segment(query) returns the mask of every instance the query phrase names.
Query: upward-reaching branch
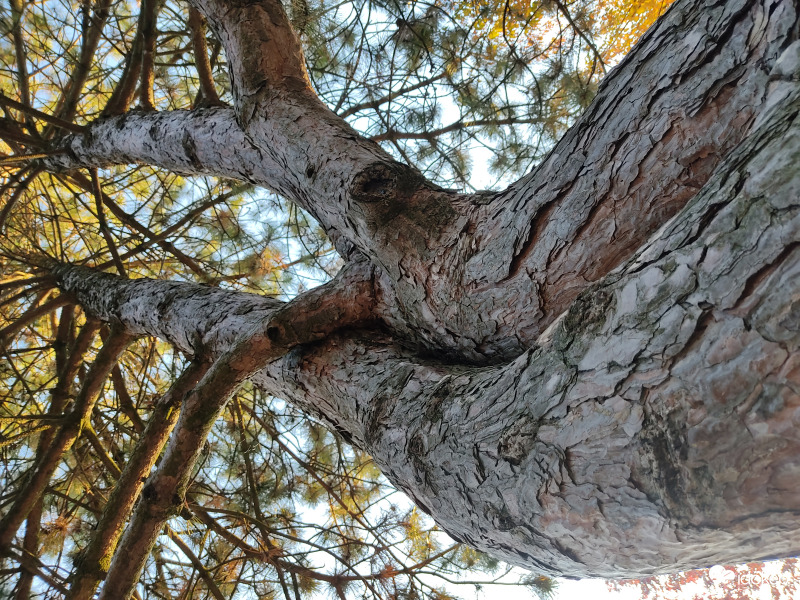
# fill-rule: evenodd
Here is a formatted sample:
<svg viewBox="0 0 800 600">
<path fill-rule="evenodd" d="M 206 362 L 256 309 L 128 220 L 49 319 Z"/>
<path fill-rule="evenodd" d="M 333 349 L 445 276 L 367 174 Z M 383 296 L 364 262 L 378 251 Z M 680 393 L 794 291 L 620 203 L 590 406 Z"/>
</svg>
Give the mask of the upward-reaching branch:
<svg viewBox="0 0 800 600">
<path fill-rule="evenodd" d="M 206 25 L 205 20 L 194 7 L 190 7 L 188 24 L 190 29 L 196 69 L 197 69 L 203 104 L 207 106 L 218 106 L 225 105 L 220 100 L 216 90 L 213 77 L 211 64 L 208 55 L 208 49 L 206 41 Z"/>
<path fill-rule="evenodd" d="M 625 576 L 797 551 L 797 460 L 800 444 L 792 419 L 799 407 L 797 305 L 800 232 L 794 165 L 800 156 L 797 81 L 782 82 L 795 92 L 774 99 L 775 110 L 725 162 L 688 208 L 629 262 L 580 298 L 534 349 L 505 364 L 478 368 L 415 355 L 378 331 L 345 331 L 264 366 L 253 382 L 342 427 L 373 456 L 388 477 L 457 538 L 527 567 L 574 576 Z M 127 282 L 111 276 L 95 276 L 84 283 L 68 271 L 61 280 L 96 312 L 177 341 L 194 339 L 201 327 L 218 353 L 245 323 L 270 330 L 245 298 L 231 293 L 225 306 L 222 291 L 154 282 Z M 161 317 L 147 313 L 164 297 L 155 292 L 150 300 L 130 298 L 134 285 L 178 289 L 186 297 L 205 295 L 207 311 L 226 316 L 211 324 L 203 313 L 176 318 L 176 307 L 165 305 Z M 226 373 L 226 360 L 219 361 L 208 387 L 259 366 L 258 355 L 239 360 L 245 346 L 228 342 L 235 373 Z M 263 337 L 254 336 L 253 355 L 268 347 Z M 797 64 L 800 44 L 795 44 L 789 64 Z M 196 398 L 206 395 L 201 382 Z"/>
<path fill-rule="evenodd" d="M 239 336 L 227 351 L 217 357 L 213 364 L 194 389 L 186 394 L 176 426 L 160 464 L 145 486 L 142 500 L 136 509 L 119 545 L 122 551 L 114 555 L 101 595 L 103 599 L 127 598 L 137 582 L 155 540 L 168 518 L 179 510 L 183 503 L 190 476 L 206 437 L 230 397 L 246 379 L 272 361 L 298 345 L 321 340 L 340 329 L 357 326 L 374 319 L 374 300 L 370 270 L 347 270 L 336 279 L 283 305 L 253 327 Z M 90 577 L 81 593 L 83 597 L 91 593 L 94 580 Z M 98 547 L 92 556 L 93 562 L 101 558 L 102 547 Z"/>
<path fill-rule="evenodd" d="M 690 2 L 679 2 L 609 77 L 586 115 L 537 169 L 501 194 L 464 196 L 435 189 L 407 167 L 395 163 L 374 143 L 364 140 L 324 106 L 307 86 L 301 51 L 278 2 L 233 3 L 198 0 L 230 55 L 236 113 L 222 109 L 158 115 L 132 115 L 92 126 L 92 135 L 77 136 L 66 144 L 69 154 L 48 159 L 47 165 L 66 167 L 88 162 L 144 161 L 187 172 L 233 175 L 273 189 L 310 210 L 334 239 L 347 239 L 379 268 L 378 281 L 391 309 L 386 321 L 398 332 L 432 348 L 447 348 L 475 361 L 512 357 L 527 348 L 582 290 L 614 268 L 695 194 L 726 154 L 740 141 L 759 112 L 772 63 L 796 37 L 798 14 L 791 0 L 734 0 L 694 11 Z"/>
<path fill-rule="evenodd" d="M 105 577 L 125 524 L 155 463 L 178 418 L 180 404 L 209 368 L 209 364 L 196 360 L 184 372 L 156 405 L 148 423 L 114 488 L 98 521 L 90 542 L 82 551 L 76 562 L 77 567 L 71 578 L 69 600 L 91 600 L 101 580 Z"/>
<path fill-rule="evenodd" d="M 203 13 L 225 47 L 229 62 L 237 118 L 248 137 L 256 147 L 284 168 L 288 197 L 305 206 L 314 206 L 313 212 L 326 227 L 347 236 L 369 254 L 374 254 L 374 224 L 369 224 L 368 204 L 380 201 L 394 203 L 402 200 L 399 195 L 407 196 L 424 182 L 410 167 L 397 163 L 376 144 L 365 139 L 322 103 L 311 88 L 306 71 L 302 49 L 280 2 L 276 0 L 254 2 L 209 0 L 197 0 L 192 3 Z"/>
<path fill-rule="evenodd" d="M 15 497 L 13 503 L 0 522 L 0 554 L 6 554 L 17 530 L 43 493 L 52 476 L 62 459 L 65 452 L 71 448 L 89 417 L 107 376 L 134 337 L 123 328 L 119 328 L 109 336 L 92 365 L 70 411 L 64 415 L 60 430 L 55 436 L 49 447 L 45 450 L 27 475 L 25 484 Z"/>
</svg>

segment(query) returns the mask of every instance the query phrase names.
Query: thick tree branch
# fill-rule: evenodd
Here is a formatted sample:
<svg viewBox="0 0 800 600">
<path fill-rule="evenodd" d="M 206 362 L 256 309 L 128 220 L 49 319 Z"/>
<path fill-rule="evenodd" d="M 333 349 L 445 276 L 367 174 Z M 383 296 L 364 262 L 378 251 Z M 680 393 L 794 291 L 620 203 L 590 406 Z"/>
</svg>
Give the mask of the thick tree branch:
<svg viewBox="0 0 800 600">
<path fill-rule="evenodd" d="M 368 272 L 348 273 L 283 305 L 248 331 L 238 336 L 232 347 L 218 358 L 194 389 L 186 395 L 177 424 L 160 464 L 145 486 L 142 500 L 136 509 L 119 545 L 125 552 L 117 552 L 112 560 L 100 599 L 128 598 L 138 579 L 147 557 L 166 520 L 182 506 L 192 470 L 202 449 L 204 440 L 230 397 L 247 378 L 297 345 L 321 340 L 343 327 L 350 327 L 373 318 L 372 283 Z"/>
<path fill-rule="evenodd" d="M 227 172 L 230 177 L 272 188 L 281 193 L 285 185 L 280 176 L 280 166 L 272 162 L 250 143 L 236 122 L 233 110 L 224 108 L 209 108 L 190 111 L 169 111 L 153 113 L 135 111 L 97 121 L 87 128 L 86 135 L 67 138 L 61 142 L 65 154 L 53 156 L 44 163 L 48 170 L 64 170 L 82 167 L 102 167 L 116 164 L 137 163 L 153 164 L 179 173 L 222 176 Z"/>
<path fill-rule="evenodd" d="M 90 541 L 77 560 L 77 567 L 71 578 L 69 600 L 83 600 L 92 598 L 97 587 L 106 574 L 126 521 L 130 515 L 143 487 L 177 420 L 181 401 L 207 371 L 209 364 L 196 361 L 178 378 L 170 389 L 157 403 L 142 435 L 115 486 L 108 500 Z"/>
<path fill-rule="evenodd" d="M 430 262 L 417 264 L 398 255 L 399 268 L 387 269 L 386 287 L 394 294 L 396 309 L 392 327 L 426 331 L 429 345 L 458 350 L 476 361 L 514 356 L 531 345 L 548 325 L 569 306 L 578 294 L 620 264 L 696 194 L 730 150 L 739 144 L 763 107 L 772 67 L 779 56 L 797 37 L 799 18 L 796 3 L 790 0 L 736 0 L 697 7 L 695 2 L 678 0 L 606 79 L 591 106 L 536 169 L 506 190 L 493 196 L 484 194 L 460 200 L 456 209 L 470 218 L 456 220 L 456 236 L 439 238 L 439 249 Z"/>
<path fill-rule="evenodd" d="M 188 24 L 190 29 L 194 56 L 202 97 L 202 104 L 206 106 L 220 106 L 224 105 L 220 100 L 216 90 L 210 61 L 208 55 L 208 49 L 206 41 L 206 25 L 205 20 L 202 16 L 194 7 L 190 7 Z"/>
<path fill-rule="evenodd" d="M 140 20 L 139 25 L 142 36 L 142 53 L 139 92 L 139 105 L 143 110 L 150 111 L 155 110 L 154 87 L 154 68 L 157 34 L 156 17 L 162 0 L 142 0 L 141 14 L 146 17 Z"/>
<path fill-rule="evenodd" d="M 53 267 L 52 271 L 61 289 L 97 318 L 107 322 L 124 323 L 127 331 L 137 335 L 151 335 L 165 339 L 182 351 L 195 356 L 218 356 L 230 348 L 232 343 L 242 335 L 242 328 L 253 329 L 251 343 L 256 344 L 269 356 L 254 356 L 253 360 L 273 361 L 295 346 L 323 339 L 333 331 L 359 323 L 368 323 L 378 319 L 372 279 L 372 267 L 362 264 L 351 264 L 340 272 L 335 279 L 286 303 L 271 298 L 194 284 L 152 280 L 148 279 L 126 280 L 84 267 L 62 264 Z M 195 325 L 192 331 L 184 329 L 188 319 Z M 250 359 L 242 356 L 243 365 Z"/>
<path fill-rule="evenodd" d="M 512 562 L 548 572 L 579 576 L 624 577 L 798 552 L 800 545 L 796 491 L 800 442 L 794 416 L 800 407 L 796 318 L 800 261 L 800 222 L 793 165 L 800 157 L 799 95 L 783 96 L 778 112 L 733 153 L 697 198 L 630 262 L 582 295 L 540 340 L 540 347 L 501 367 L 473 369 L 420 362 L 389 346 L 353 336 L 293 359 L 294 376 L 290 377 L 275 363 L 253 381 L 344 428 L 371 453 L 389 479 L 433 515 L 451 535 Z"/>
<path fill-rule="evenodd" d="M 796 81 L 776 81 L 777 106 L 727 159 L 701 193 L 628 263 L 582 295 L 539 341 L 539 347 L 502 366 L 477 368 L 420 359 L 381 333 L 346 332 L 272 362 L 252 376 L 255 383 L 343 430 L 373 455 L 387 476 L 457 538 L 516 563 L 553 573 L 621 577 L 799 551 L 796 494 L 800 443 L 792 415 L 800 407 L 796 299 L 799 293 L 800 227 L 793 166 L 800 158 L 799 95 L 780 92 L 782 85 L 796 91 Z M 96 297 L 99 314 L 123 316 L 133 326 L 161 332 L 176 341 L 197 339 L 194 327 L 208 327 L 200 312 L 180 325 L 167 308 L 164 321 L 126 309 L 117 309 Z M 215 322 L 204 338 L 220 353 L 245 323 L 264 322 L 245 309 L 254 300 L 232 294 L 226 310 L 238 305 L 237 314 Z M 621 540 L 638 551 L 625 552 L 613 545 Z"/>
<path fill-rule="evenodd" d="M 235 112 L 230 108 L 214 107 L 187 111 L 143 112 L 136 111 L 98 121 L 89 126 L 86 135 L 68 137 L 61 141 L 59 146 L 64 152 L 54 155 L 42 162 L 46 169 L 55 171 L 89 167 L 103 167 L 116 164 L 139 163 L 152 164 L 180 173 L 191 175 L 210 175 L 237 179 L 268 188 L 297 202 L 327 227 L 331 226 L 323 205 L 310 201 L 307 193 L 299 196 L 295 193 L 297 182 L 294 175 L 281 158 L 257 148 L 237 123 Z"/>
</svg>

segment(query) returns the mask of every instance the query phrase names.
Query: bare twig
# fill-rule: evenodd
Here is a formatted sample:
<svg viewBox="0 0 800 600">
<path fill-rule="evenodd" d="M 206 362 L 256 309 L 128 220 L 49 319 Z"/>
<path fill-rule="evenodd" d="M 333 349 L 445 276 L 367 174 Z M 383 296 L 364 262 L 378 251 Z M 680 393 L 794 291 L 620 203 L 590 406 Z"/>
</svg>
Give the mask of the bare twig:
<svg viewBox="0 0 800 600">
<path fill-rule="evenodd" d="M 100 230 L 106 242 L 110 254 L 120 276 L 127 277 L 125 268 L 121 260 L 116 246 L 107 223 L 103 206 L 104 202 L 102 190 L 97 169 L 93 167 L 90 171 L 92 187 L 95 199 L 95 206 Z"/>
</svg>

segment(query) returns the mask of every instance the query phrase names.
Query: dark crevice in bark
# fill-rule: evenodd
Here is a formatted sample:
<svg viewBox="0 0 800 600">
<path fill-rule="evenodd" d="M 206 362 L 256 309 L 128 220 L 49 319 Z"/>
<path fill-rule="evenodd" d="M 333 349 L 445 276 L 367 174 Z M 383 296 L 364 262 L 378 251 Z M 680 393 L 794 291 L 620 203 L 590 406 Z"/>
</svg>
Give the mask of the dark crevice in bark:
<svg viewBox="0 0 800 600">
<path fill-rule="evenodd" d="M 182 145 L 190 164 L 197 168 L 201 168 L 202 164 L 197 155 L 195 144 L 188 131 L 183 135 Z"/>
<path fill-rule="evenodd" d="M 695 233 L 688 237 L 684 243 L 687 246 L 697 241 L 701 236 L 705 234 L 708 226 L 727 205 L 726 203 L 721 202 L 713 204 L 704 212 L 697 225 Z M 734 190 L 734 193 L 738 193 L 738 190 Z"/>
<path fill-rule="evenodd" d="M 745 15 L 752 11 L 753 7 L 750 2 L 744 2 L 741 8 L 730 16 L 727 26 L 716 39 L 712 38 L 713 43 L 704 45 L 708 50 L 701 55 L 697 64 L 678 74 L 681 81 L 694 76 L 711 63 L 724 51 L 727 43 L 731 40 L 736 29 L 741 23 Z M 708 96 L 712 96 L 715 89 L 713 86 L 704 98 L 697 104 L 697 111 L 703 107 Z M 695 116 L 690 111 L 689 116 Z"/>
<path fill-rule="evenodd" d="M 712 285 L 697 290 L 698 273 L 711 251 L 699 242 L 703 232 L 719 222 L 727 205 L 767 204 L 766 193 L 742 199 L 742 180 L 731 190 L 719 182 L 740 165 L 724 164 L 718 179 L 704 189 L 697 212 L 687 211 L 653 243 L 657 259 L 625 268 L 578 294 L 549 339 L 517 361 L 518 347 L 499 357 L 497 368 L 470 368 L 463 348 L 448 348 L 424 328 L 455 338 L 461 325 L 471 343 L 496 334 L 471 331 L 493 317 L 500 337 L 535 310 L 526 287 L 507 295 L 501 287 L 485 289 L 497 304 L 476 305 L 450 322 L 415 310 L 434 295 L 422 259 L 435 254 L 436 237 L 427 233 L 452 223 L 453 213 L 446 210 L 455 195 L 425 187 L 412 169 L 370 157 L 335 181 L 337 194 L 352 184 L 350 196 L 373 221 L 397 236 L 358 240 L 365 253 L 416 279 L 397 294 L 409 319 L 403 326 L 382 328 L 373 321 L 383 308 L 387 324 L 401 309 L 380 306 L 373 293 L 371 276 L 345 281 L 346 272 L 328 288 L 340 296 L 306 295 L 286 304 L 195 286 L 148 281 L 124 282 L 73 267 L 58 268 L 62 286 L 104 318 L 121 320 L 151 335 L 162 335 L 183 349 L 224 356 L 215 366 L 214 379 L 192 392 L 193 414 L 182 433 L 209 426 L 237 381 L 266 372 L 260 381 L 343 432 L 383 461 L 386 474 L 457 537 L 544 571 L 579 574 L 634 574 L 653 567 L 680 568 L 711 546 L 715 556 L 739 556 L 743 530 L 731 534 L 728 548 L 716 549 L 713 541 L 730 532 L 696 531 L 689 526 L 718 508 L 716 496 L 703 505 L 714 475 L 700 460 L 688 466 L 688 405 L 706 402 L 705 388 L 686 389 L 677 368 L 689 369 L 703 363 L 703 345 L 716 335 L 731 337 L 731 346 L 761 343 L 723 329 L 732 319 L 716 319 L 713 310 L 723 294 Z M 575 241 L 584 238 L 609 195 L 587 198 L 573 180 L 555 190 L 552 201 L 526 196 L 537 209 L 502 242 L 525 240 L 511 261 L 510 271 L 520 275 L 545 234 L 565 195 L 577 194 L 573 206 L 588 218 L 564 226 Z M 688 198 L 735 141 L 736 131 L 714 153 L 705 146 L 681 159 L 689 171 Z M 744 251 L 729 229 L 706 242 L 718 258 L 736 254 L 742 263 L 765 251 L 751 242 Z M 313 186 L 324 177 L 317 162 L 302 161 L 288 186 Z M 328 230 L 361 235 L 356 216 L 329 215 Z M 148 488 L 148 498 L 162 498 L 166 513 L 182 502 L 182 490 Z M 743 164 L 777 140 L 758 130 L 764 141 L 737 148 Z M 768 265 L 747 278 L 744 297 L 764 282 L 771 272 Z M 253 330 L 244 335 L 225 320 L 232 314 L 248 315 Z M 641 555 L 607 552 L 619 539 L 642 548 Z M 790 523 L 774 539 L 796 549 L 796 528 Z M 196 169 L 203 144 L 179 144 Z M 585 155 L 571 154 L 580 165 L 564 162 L 576 177 L 585 178 Z M 636 141 L 632 130 L 616 137 L 615 154 Z M 782 240 L 796 233 L 790 224 L 768 223 Z M 633 186 L 647 183 L 643 166 L 620 196 L 629 197 Z M 727 377 L 753 368 L 731 359 Z M 630 495 L 628 481 L 636 481 L 650 500 Z M 731 84 L 712 95 L 723 110 Z M 557 257 L 570 255 L 568 243 L 556 236 Z M 686 380 L 701 387 L 710 376 L 703 371 Z M 464 497 L 483 506 L 463 514 Z M 601 129 L 603 123 L 583 123 L 578 133 Z M 633 298 L 626 309 L 621 299 L 631 282 Z M 728 276 L 732 269 L 719 267 L 708 278 Z M 601 493 L 613 496 L 626 510 L 618 511 Z M 498 318 L 490 314 L 501 304 L 512 307 Z M 710 450 L 694 445 L 709 461 L 718 459 Z M 644 237 L 661 222 L 657 218 L 640 232 Z M 312 198 L 322 213 L 330 208 L 323 199 Z M 200 315 L 184 307 L 192 302 L 206 310 Z M 777 349 L 760 353 L 788 361 Z M 685 339 L 682 349 L 669 359 L 677 340 Z M 551 536 L 568 525 L 573 535 Z M 437 421 L 451 429 L 444 441 Z M 590 250 L 609 253 L 598 241 Z M 659 370 L 671 368 L 675 374 L 670 379 Z M 582 266 L 574 275 L 590 279 Z M 774 371 L 763 377 L 783 382 Z M 190 457 L 180 465 L 184 477 Z M 447 230 L 440 237 L 453 242 Z"/>
<path fill-rule="evenodd" d="M 406 170 L 405 166 L 400 168 L 392 164 L 377 163 L 362 171 L 354 178 L 350 193 L 354 200 L 369 203 L 392 200 L 396 199 L 398 183 L 402 176 L 402 171 Z"/>
<path fill-rule="evenodd" d="M 680 351 L 670 358 L 671 365 L 679 364 L 685 357 L 692 355 L 696 351 L 697 347 L 705 341 L 704 334 L 713 320 L 716 320 L 712 305 L 701 306 L 702 311 L 700 315 L 697 319 L 691 334 L 684 343 Z"/>
<path fill-rule="evenodd" d="M 508 273 L 504 278 L 497 282 L 499 284 L 515 277 L 520 273 L 525 261 L 536 246 L 540 239 L 545 229 L 550 222 L 550 218 L 552 214 L 558 207 L 558 202 L 561 198 L 562 194 L 545 203 L 538 209 L 535 217 L 531 224 L 526 238 L 522 244 L 513 256 L 510 262 Z"/>
<path fill-rule="evenodd" d="M 741 293 L 732 308 L 734 311 L 747 301 L 760 285 L 777 269 L 782 266 L 788 257 L 800 247 L 800 242 L 793 242 L 786 245 L 780 253 L 771 261 L 765 264 L 758 270 L 747 278 Z"/>
<path fill-rule="evenodd" d="M 682 465 L 687 458 L 686 416 L 673 413 L 658 416 L 651 411 L 646 411 L 640 436 L 641 446 L 643 452 L 642 461 L 649 470 L 648 480 L 639 480 L 636 487 L 645 490 L 649 497 L 656 498 L 657 504 L 663 506 L 670 518 L 682 523 L 690 523 L 689 508 L 686 504 L 689 497 Z"/>
</svg>

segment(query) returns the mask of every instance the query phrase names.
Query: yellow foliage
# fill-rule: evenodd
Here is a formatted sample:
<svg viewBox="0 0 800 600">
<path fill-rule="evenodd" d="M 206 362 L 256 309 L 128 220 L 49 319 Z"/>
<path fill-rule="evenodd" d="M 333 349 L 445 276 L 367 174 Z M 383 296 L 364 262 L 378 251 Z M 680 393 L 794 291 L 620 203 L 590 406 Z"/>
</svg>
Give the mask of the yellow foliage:
<svg viewBox="0 0 800 600">
<path fill-rule="evenodd" d="M 426 528 L 426 524 L 416 507 L 410 511 L 405 521 L 400 524 L 405 528 L 406 540 L 410 546 L 408 553 L 410 557 L 420 560 L 424 560 L 435 550 L 436 546 L 431 534 L 430 530 Z"/>
<path fill-rule="evenodd" d="M 438 588 L 434 588 L 431 592 L 429 596 L 430 600 L 456 600 L 456 598 L 442 589 Z"/>
<path fill-rule="evenodd" d="M 577 29 L 584 44 L 591 39 L 604 64 L 614 64 L 624 56 L 642 35 L 668 7 L 674 0 L 580 0 L 568 2 L 516 0 L 500 3 L 489 0 L 464 0 L 453 2 L 452 6 L 461 21 L 473 23 L 472 30 L 475 38 L 487 38 L 493 41 L 522 46 L 536 50 L 543 59 L 562 50 L 566 33 Z"/>
<path fill-rule="evenodd" d="M 604 40 L 600 49 L 604 62 L 613 64 L 620 60 L 674 0 L 600 0 L 598 4 L 600 10 L 597 19 L 598 28 L 595 34 L 597 38 Z"/>
<path fill-rule="evenodd" d="M 56 553 L 61 549 L 67 536 L 74 532 L 80 524 L 69 517 L 64 515 L 59 515 L 54 519 L 42 524 L 41 533 L 41 550 L 43 554 Z"/>
</svg>

